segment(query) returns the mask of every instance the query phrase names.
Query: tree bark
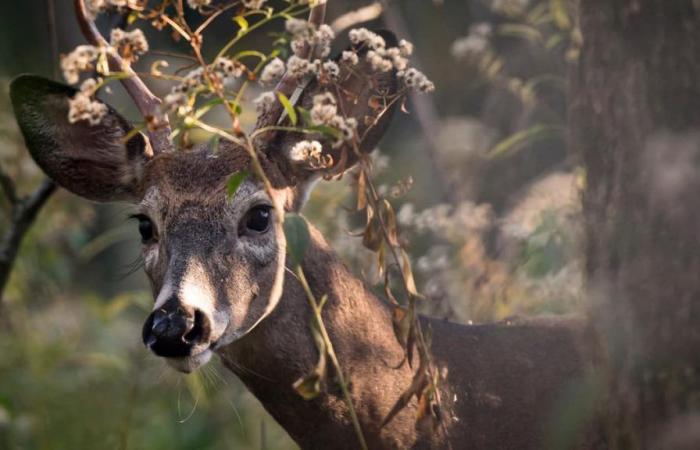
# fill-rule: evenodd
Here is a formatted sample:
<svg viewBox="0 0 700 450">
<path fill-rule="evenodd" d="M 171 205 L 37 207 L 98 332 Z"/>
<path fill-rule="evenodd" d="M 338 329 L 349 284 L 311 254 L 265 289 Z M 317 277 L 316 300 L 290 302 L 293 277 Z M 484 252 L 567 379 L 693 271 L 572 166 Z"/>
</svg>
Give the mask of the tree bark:
<svg viewBox="0 0 700 450">
<path fill-rule="evenodd" d="M 583 198 L 588 286 L 592 318 L 608 351 L 608 404 L 605 409 L 611 448 L 700 448 L 699 415 L 691 415 L 700 408 L 700 3 L 696 0 L 581 0 L 579 10 L 583 44 L 579 61 L 570 72 L 570 147 L 579 154 L 586 173 L 586 187 Z"/>
</svg>

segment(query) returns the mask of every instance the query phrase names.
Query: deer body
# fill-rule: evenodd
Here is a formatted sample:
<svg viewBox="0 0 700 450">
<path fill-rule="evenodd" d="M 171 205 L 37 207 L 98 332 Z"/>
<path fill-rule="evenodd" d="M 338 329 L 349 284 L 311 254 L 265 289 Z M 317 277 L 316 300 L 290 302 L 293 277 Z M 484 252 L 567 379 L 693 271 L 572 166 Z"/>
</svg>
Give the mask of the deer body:
<svg viewBox="0 0 700 450">
<path fill-rule="evenodd" d="M 543 320 L 539 323 L 499 324 L 464 326 L 424 317 L 424 323 L 433 330 L 432 352 L 437 364 L 447 372 L 442 386 L 443 416 L 452 449 L 544 449 L 547 428 L 566 390 L 591 370 L 591 356 L 582 322 L 574 320 Z M 405 353 L 394 335 L 390 309 L 385 302 L 375 297 L 337 258 L 317 231 L 312 231 L 312 243 L 303 266 L 313 291 L 326 294 L 330 297 L 324 309 L 324 320 L 344 370 L 351 380 L 353 400 L 370 448 L 395 449 L 422 448 L 449 448 L 444 434 L 424 435 L 415 430 L 415 401 L 381 430 L 379 425 L 402 393 L 411 383 L 414 370 L 402 362 Z M 270 318 L 244 338 L 220 350 L 221 361 L 241 378 L 268 411 L 304 449 L 357 449 L 358 444 L 340 391 L 330 381 L 326 392 L 313 401 L 304 401 L 292 387 L 293 382 L 311 371 L 318 354 L 307 328 L 311 315 L 304 292 L 292 273 L 288 272 L 280 304 Z M 582 440 L 580 448 L 594 448 Z"/>
</svg>

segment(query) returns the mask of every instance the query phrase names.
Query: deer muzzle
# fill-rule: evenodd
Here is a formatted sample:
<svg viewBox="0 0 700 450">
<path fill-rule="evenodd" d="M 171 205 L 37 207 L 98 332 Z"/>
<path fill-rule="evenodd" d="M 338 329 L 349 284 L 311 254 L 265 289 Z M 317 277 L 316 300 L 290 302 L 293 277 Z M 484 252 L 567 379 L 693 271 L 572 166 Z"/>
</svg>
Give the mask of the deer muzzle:
<svg viewBox="0 0 700 450">
<path fill-rule="evenodd" d="M 184 306 L 177 299 L 172 298 L 150 314 L 145 323 L 142 332 L 143 343 L 157 355 L 162 357 L 173 358 L 192 356 L 206 349 L 210 345 L 211 325 L 208 316 L 198 309 Z"/>
</svg>

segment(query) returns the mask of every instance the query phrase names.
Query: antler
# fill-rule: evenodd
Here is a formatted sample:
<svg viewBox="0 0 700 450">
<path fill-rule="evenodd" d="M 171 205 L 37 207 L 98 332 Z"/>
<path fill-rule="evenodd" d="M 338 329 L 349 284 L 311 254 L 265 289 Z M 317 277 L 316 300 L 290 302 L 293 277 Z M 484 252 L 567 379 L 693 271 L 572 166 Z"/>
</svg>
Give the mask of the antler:
<svg viewBox="0 0 700 450">
<path fill-rule="evenodd" d="M 126 73 L 127 77 L 120 80 L 123 86 L 135 103 L 139 111 L 147 121 L 157 117 L 159 122 L 156 127 L 147 131 L 154 153 L 166 151 L 171 148 L 170 136 L 171 131 L 167 115 L 160 113 L 161 100 L 153 94 L 128 64 L 116 52 L 108 52 L 107 54 L 110 70 Z M 92 46 L 105 47 L 109 45 L 97 28 L 93 20 L 89 19 L 84 0 L 74 0 L 77 20 L 84 36 Z"/>
<path fill-rule="evenodd" d="M 266 113 L 261 115 L 258 119 L 256 127 L 258 129 L 268 126 L 276 125 L 281 116 L 284 109 L 280 102 L 276 100 Z M 281 93 L 290 98 L 298 84 L 298 78 L 291 75 L 287 70 L 274 89 L 275 94 Z M 317 0 L 317 4 L 310 10 L 308 22 L 312 24 L 317 28 L 324 22 L 325 18 L 327 0 Z M 302 51 L 300 57 L 304 58 L 308 58 L 313 51 L 310 45 L 306 45 Z"/>
</svg>

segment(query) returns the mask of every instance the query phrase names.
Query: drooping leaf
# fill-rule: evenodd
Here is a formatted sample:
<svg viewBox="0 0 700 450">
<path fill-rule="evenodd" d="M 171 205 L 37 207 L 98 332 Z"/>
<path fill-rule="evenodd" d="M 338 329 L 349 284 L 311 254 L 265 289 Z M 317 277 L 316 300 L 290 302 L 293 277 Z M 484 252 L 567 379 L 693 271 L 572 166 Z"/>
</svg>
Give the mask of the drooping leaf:
<svg viewBox="0 0 700 450">
<path fill-rule="evenodd" d="M 398 234 L 398 230 L 396 216 L 392 206 L 388 200 L 384 199 L 383 203 L 384 209 L 384 221 L 388 238 L 389 244 L 394 247 L 399 246 Z"/>
<path fill-rule="evenodd" d="M 301 216 L 291 213 L 286 215 L 283 226 L 285 236 L 287 243 L 287 252 L 294 266 L 301 265 L 305 253 L 310 241 L 310 236 L 307 222 Z"/>
<path fill-rule="evenodd" d="M 315 372 L 310 374 L 299 379 L 293 383 L 293 387 L 300 396 L 306 400 L 311 400 L 317 397 L 321 392 L 321 377 Z"/>
<path fill-rule="evenodd" d="M 249 175 L 247 171 L 243 170 L 237 172 L 230 176 L 227 182 L 227 196 L 229 200 L 234 196 L 241 184 Z"/>
<path fill-rule="evenodd" d="M 285 94 L 281 93 L 282 92 L 277 92 L 278 99 L 284 108 L 291 121 L 292 125 L 296 126 L 298 120 L 296 112 L 293 106 L 290 101 Z"/>
<path fill-rule="evenodd" d="M 402 247 L 401 251 L 402 259 L 402 271 L 403 275 L 406 285 L 406 289 L 408 290 L 409 294 L 415 297 L 419 296 L 415 283 L 411 266 L 410 259 L 406 252 Z"/>
<path fill-rule="evenodd" d="M 411 400 L 413 396 L 419 396 L 423 391 L 428 381 L 425 370 L 418 369 L 415 373 L 411 384 L 401 395 L 390 411 L 381 423 L 381 428 L 387 425 Z"/>
<path fill-rule="evenodd" d="M 550 0 L 550 13 L 553 18 L 556 25 L 561 29 L 569 29 L 571 26 L 571 21 L 569 17 L 569 14 L 566 3 L 566 0 Z"/>
<path fill-rule="evenodd" d="M 293 388 L 306 400 L 310 400 L 318 396 L 322 391 L 322 387 L 326 376 L 327 354 L 327 348 L 324 340 L 316 322 L 312 320 L 310 327 L 319 355 L 317 363 L 313 371 L 309 374 L 299 379 L 293 384 Z M 318 308 L 320 312 L 327 299 L 327 295 L 320 300 Z"/>
</svg>

